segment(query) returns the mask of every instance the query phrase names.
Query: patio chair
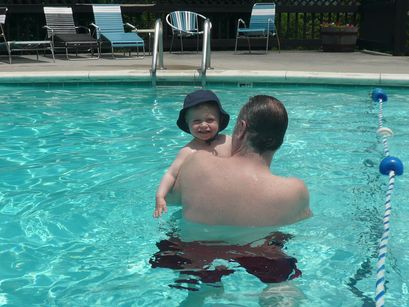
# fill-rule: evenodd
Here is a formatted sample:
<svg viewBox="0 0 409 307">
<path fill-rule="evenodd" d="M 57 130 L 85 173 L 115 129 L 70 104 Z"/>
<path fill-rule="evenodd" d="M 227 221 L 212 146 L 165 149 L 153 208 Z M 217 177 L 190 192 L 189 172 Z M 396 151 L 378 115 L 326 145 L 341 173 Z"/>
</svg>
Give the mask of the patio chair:
<svg viewBox="0 0 409 307">
<path fill-rule="evenodd" d="M 0 41 L 0 47 L 1 45 L 5 45 L 5 46 L 10 57 L 10 53 L 9 50 L 7 46 L 6 40 L 6 36 L 5 32 L 4 27 L 6 16 L 7 8 L 5 7 L 0 7 L 0 39 L 2 39 L 2 41 Z"/>
<path fill-rule="evenodd" d="M 37 61 L 39 61 L 39 50 L 50 50 L 55 63 L 53 44 L 50 40 L 38 41 L 8 41 L 6 37 L 6 32 L 5 34 L 4 26 L 6 19 L 6 14 L 8 9 L 5 7 L 0 7 L 0 38 L 3 40 L 0 45 L 4 45 L 7 51 L 9 59 L 9 63 L 12 64 L 12 52 L 17 51 L 36 51 Z"/>
<path fill-rule="evenodd" d="M 43 27 L 47 29 L 47 35 L 51 40 L 55 48 L 64 48 L 66 53 L 67 60 L 69 60 L 69 48 L 74 48 L 77 56 L 79 48 L 85 48 L 91 51 L 92 57 L 94 54 L 94 49 L 96 49 L 98 53 L 98 59 L 100 55 L 99 45 L 97 40 L 91 36 L 91 32 L 89 28 L 82 26 L 75 26 L 71 7 L 43 7 L 47 24 Z M 84 33 L 80 33 L 81 30 L 86 32 Z"/>
<path fill-rule="evenodd" d="M 268 51 L 269 36 L 276 36 L 279 51 L 280 53 L 280 44 L 278 34 L 276 30 L 275 23 L 275 3 L 257 3 L 253 5 L 249 25 L 247 28 L 246 23 L 241 19 L 238 19 L 237 25 L 237 29 L 235 47 L 235 53 L 237 53 L 237 47 L 238 39 L 244 38 L 248 40 L 249 53 L 251 53 L 250 38 L 259 38 L 266 39 L 266 54 Z"/>
<path fill-rule="evenodd" d="M 143 51 L 143 56 L 145 56 L 145 45 L 143 39 L 135 32 L 125 32 L 124 27 L 125 25 L 135 31 L 138 29 L 131 24 L 123 22 L 120 5 L 93 5 L 93 8 L 95 23 L 91 24 L 96 28 L 97 38 L 100 39 L 101 45 L 103 41 L 110 43 L 112 56 L 114 58 L 114 48 L 137 48 L 137 52 L 139 56 L 139 48 L 142 47 Z M 129 55 L 131 55 L 131 49 L 129 49 Z"/>
<path fill-rule="evenodd" d="M 166 16 L 166 21 L 172 30 L 172 36 L 170 50 L 169 50 L 171 54 L 172 50 L 174 38 L 177 35 L 180 39 L 181 47 L 181 51 L 183 54 L 183 37 L 196 37 L 197 41 L 197 53 L 199 49 L 199 36 L 204 32 L 199 30 L 199 21 L 203 21 L 206 20 L 206 17 L 200 14 L 194 12 L 186 11 L 173 11 Z"/>
</svg>

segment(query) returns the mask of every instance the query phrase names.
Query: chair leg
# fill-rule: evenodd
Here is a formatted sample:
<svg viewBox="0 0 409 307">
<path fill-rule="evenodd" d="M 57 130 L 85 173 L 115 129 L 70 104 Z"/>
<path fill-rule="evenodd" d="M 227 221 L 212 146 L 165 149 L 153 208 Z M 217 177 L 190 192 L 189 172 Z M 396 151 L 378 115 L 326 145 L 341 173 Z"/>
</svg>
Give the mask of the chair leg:
<svg viewBox="0 0 409 307">
<path fill-rule="evenodd" d="M 199 50 L 199 35 L 195 35 L 197 36 L 197 54 Z"/>
<path fill-rule="evenodd" d="M 53 45 L 51 41 L 50 45 L 50 49 L 52 56 L 54 64 L 55 62 L 54 48 Z"/>
<path fill-rule="evenodd" d="M 281 50 L 280 43 L 278 34 L 276 31 L 276 35 L 275 33 L 277 40 L 277 41 L 279 52 L 279 54 Z"/>
<path fill-rule="evenodd" d="M 250 40 L 248 36 L 247 35 L 247 39 L 249 50 L 250 55 L 251 53 L 251 49 Z"/>
<path fill-rule="evenodd" d="M 65 48 L 66 54 L 66 59 L 69 60 L 68 50 L 68 46 L 66 44 Z"/>
<path fill-rule="evenodd" d="M 6 47 L 8 52 L 9 58 L 9 64 L 13 64 L 12 63 L 11 48 L 10 43 L 6 42 Z"/>
<path fill-rule="evenodd" d="M 270 33 L 267 34 L 266 43 L 266 55 L 268 52 L 268 46 Z"/>
<path fill-rule="evenodd" d="M 183 55 L 184 50 L 183 52 L 183 39 L 181 34 L 180 38 L 181 48 L 181 52 Z"/>
<path fill-rule="evenodd" d="M 98 56 L 98 60 L 101 56 L 101 51 L 102 47 L 100 42 L 97 42 L 97 48 Z"/>
<path fill-rule="evenodd" d="M 114 53 L 114 49 L 112 43 L 111 46 L 111 52 L 112 58 L 115 58 Z"/>
<path fill-rule="evenodd" d="M 237 53 L 237 49 L 238 39 L 238 32 L 236 35 L 235 48 L 235 55 Z"/>
<path fill-rule="evenodd" d="M 172 50 L 174 38 L 174 34 L 172 32 L 172 36 L 171 43 L 169 53 L 172 53 Z"/>
</svg>

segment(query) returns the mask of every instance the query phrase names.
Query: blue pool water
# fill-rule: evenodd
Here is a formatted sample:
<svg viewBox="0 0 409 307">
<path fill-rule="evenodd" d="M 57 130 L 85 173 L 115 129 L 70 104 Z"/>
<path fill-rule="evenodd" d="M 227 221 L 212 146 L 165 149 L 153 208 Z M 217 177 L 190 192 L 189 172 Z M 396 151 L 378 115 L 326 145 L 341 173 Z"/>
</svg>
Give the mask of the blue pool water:
<svg viewBox="0 0 409 307">
<path fill-rule="evenodd" d="M 144 88 L 130 85 L 30 86 L 0 86 L 0 305 L 21 306 L 39 305 L 76 306 L 177 306 L 187 299 L 188 291 L 169 287 L 178 277 L 178 273 L 168 269 L 150 268 L 149 260 L 157 250 L 155 243 L 166 238 L 169 231 L 179 226 L 178 208 L 172 207 L 167 215 L 158 220 L 152 218 L 155 191 L 161 177 L 181 146 L 191 139 L 177 128 L 175 122 L 185 94 L 193 90 L 191 86 Z M 309 187 L 314 217 L 301 223 L 281 228 L 282 232 L 294 235 L 285 246 L 285 253 L 297 259 L 302 276 L 287 283 L 275 285 L 270 288 L 241 268 L 223 279 L 224 291 L 217 296 L 206 298 L 204 305 L 261 306 L 292 302 L 297 306 L 373 306 L 378 241 L 382 232 L 382 220 L 387 178 L 379 174 L 378 166 L 383 154 L 383 147 L 376 135 L 378 107 L 369 100 L 370 87 L 288 86 L 275 85 L 247 88 L 210 86 L 220 96 L 224 108 L 233 116 L 226 133 L 231 133 L 238 110 L 248 97 L 257 94 L 273 95 L 284 102 L 289 113 L 289 127 L 284 144 L 272 163 L 272 171 L 280 175 L 301 177 Z M 387 263 L 387 302 L 389 306 L 408 306 L 409 246 L 406 235 L 409 216 L 409 180 L 405 174 L 397 178 L 392 201 L 391 235 Z M 409 89 L 388 88 L 389 101 L 384 108 L 385 126 L 394 130 L 395 136 L 389 140 L 390 152 L 409 166 Z"/>
</svg>

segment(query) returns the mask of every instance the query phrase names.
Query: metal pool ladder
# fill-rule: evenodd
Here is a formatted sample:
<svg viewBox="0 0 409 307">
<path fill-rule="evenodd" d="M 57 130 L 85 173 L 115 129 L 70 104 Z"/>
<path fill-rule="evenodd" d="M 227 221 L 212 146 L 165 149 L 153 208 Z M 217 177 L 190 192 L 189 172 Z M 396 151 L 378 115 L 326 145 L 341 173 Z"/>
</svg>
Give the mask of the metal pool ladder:
<svg viewBox="0 0 409 307">
<path fill-rule="evenodd" d="M 206 73 L 207 69 L 211 69 L 211 49 L 210 45 L 211 39 L 211 29 L 212 25 L 209 19 L 206 19 L 204 23 L 203 45 L 202 48 L 202 57 L 201 66 L 200 70 L 202 87 L 205 87 L 206 83 Z"/>
<path fill-rule="evenodd" d="M 163 62 L 163 25 L 161 19 L 157 19 L 155 22 L 154 33 L 154 41 L 152 57 L 151 74 L 152 86 L 155 87 L 156 85 L 156 80 L 157 78 L 156 73 L 158 62 L 159 59 L 159 69 L 165 69 Z"/>
<path fill-rule="evenodd" d="M 163 27 L 161 19 L 157 19 L 155 23 L 154 32 L 154 41 L 152 57 L 151 74 L 152 86 L 156 88 L 157 78 L 157 67 L 159 63 L 159 69 L 165 69 L 163 62 Z M 206 83 L 206 73 L 207 69 L 211 69 L 211 56 L 210 39 L 211 29 L 212 25 L 209 19 L 206 19 L 204 23 L 204 31 L 202 53 L 202 59 L 201 66 L 199 71 L 201 78 L 202 87 L 205 87 Z"/>
</svg>

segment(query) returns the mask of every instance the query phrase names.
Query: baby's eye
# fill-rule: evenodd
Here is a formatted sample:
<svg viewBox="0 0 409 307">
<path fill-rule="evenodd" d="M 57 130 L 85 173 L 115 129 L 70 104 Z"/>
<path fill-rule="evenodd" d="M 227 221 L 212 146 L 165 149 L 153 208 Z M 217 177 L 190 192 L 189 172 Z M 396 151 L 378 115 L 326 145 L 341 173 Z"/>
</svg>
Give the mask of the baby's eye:
<svg viewBox="0 0 409 307">
<path fill-rule="evenodd" d="M 213 118 L 209 118 L 205 120 L 207 121 L 205 122 L 210 123 L 212 123 L 216 120 Z"/>
<path fill-rule="evenodd" d="M 201 120 L 193 120 L 193 124 L 200 124 L 201 122 Z"/>
</svg>

